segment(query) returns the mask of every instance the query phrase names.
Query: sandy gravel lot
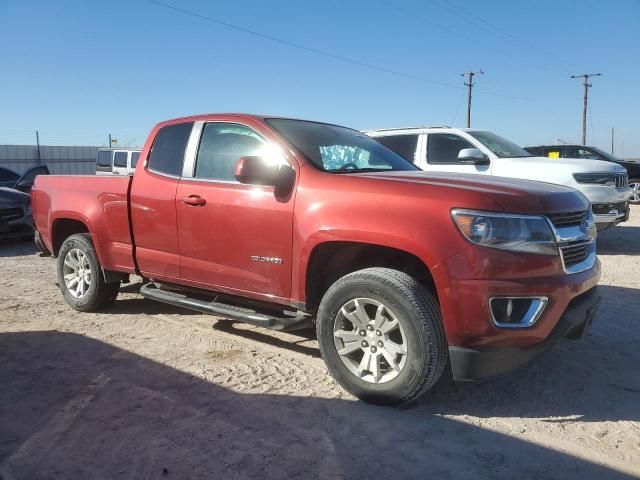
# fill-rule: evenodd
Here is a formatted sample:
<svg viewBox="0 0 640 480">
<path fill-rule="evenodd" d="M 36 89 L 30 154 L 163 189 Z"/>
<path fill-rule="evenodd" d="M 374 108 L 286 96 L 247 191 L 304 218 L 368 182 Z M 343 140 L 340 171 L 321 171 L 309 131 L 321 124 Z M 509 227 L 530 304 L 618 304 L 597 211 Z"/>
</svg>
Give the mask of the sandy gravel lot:
<svg viewBox="0 0 640 480">
<path fill-rule="evenodd" d="M 603 270 L 602 287 L 603 303 L 590 335 L 581 342 L 565 341 L 526 368 L 505 377 L 479 384 L 441 388 L 407 410 L 368 406 L 347 395 L 330 378 L 322 362 L 312 332 L 281 334 L 172 308 L 142 299 L 137 293 L 138 283 L 127 285 L 112 308 L 98 314 L 81 314 L 67 307 L 54 283 L 54 260 L 38 257 L 30 243 L 0 243 L 0 479 L 97 479 L 384 478 L 522 478 L 595 479 L 640 477 L 640 207 L 635 207 L 630 223 L 602 233 L 598 241 Z"/>
</svg>

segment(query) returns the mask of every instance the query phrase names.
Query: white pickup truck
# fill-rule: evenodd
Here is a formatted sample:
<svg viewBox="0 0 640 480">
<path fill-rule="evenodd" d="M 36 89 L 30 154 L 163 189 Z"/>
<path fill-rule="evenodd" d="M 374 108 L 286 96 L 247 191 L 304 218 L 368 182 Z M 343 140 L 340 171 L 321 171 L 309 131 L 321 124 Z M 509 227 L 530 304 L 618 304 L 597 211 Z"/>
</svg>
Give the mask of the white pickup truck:
<svg viewBox="0 0 640 480">
<path fill-rule="evenodd" d="M 591 203 L 595 221 L 600 231 L 628 219 L 629 205 L 628 201 L 632 193 L 629 187 L 628 174 L 624 168 L 611 162 L 593 160 L 587 163 L 576 159 L 537 157 L 511 142 L 489 131 L 443 127 L 409 128 L 376 130 L 363 132 L 416 164 L 421 170 L 484 174 L 533 180 L 569 186 L 583 193 Z"/>
</svg>

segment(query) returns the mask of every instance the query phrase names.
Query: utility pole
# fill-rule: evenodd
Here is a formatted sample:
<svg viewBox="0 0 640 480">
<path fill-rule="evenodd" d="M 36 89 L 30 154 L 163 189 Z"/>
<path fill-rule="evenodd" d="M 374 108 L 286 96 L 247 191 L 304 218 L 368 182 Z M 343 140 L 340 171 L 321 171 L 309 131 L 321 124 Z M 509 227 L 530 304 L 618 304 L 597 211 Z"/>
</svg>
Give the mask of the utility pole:
<svg viewBox="0 0 640 480">
<path fill-rule="evenodd" d="M 38 164 L 42 164 L 41 155 L 40 145 L 39 138 L 39 132 L 37 129 L 35 133 L 36 133 L 37 150 L 37 154 Z"/>
<path fill-rule="evenodd" d="M 582 144 L 586 146 L 586 123 L 588 104 L 588 89 L 593 86 L 589 82 L 589 78 L 595 76 L 601 76 L 601 73 L 594 74 L 590 74 L 572 75 L 571 77 L 572 79 L 579 78 L 583 78 L 584 80 L 583 84 L 584 88 L 584 101 L 583 112 L 582 135 Z"/>
<path fill-rule="evenodd" d="M 464 85 L 468 87 L 468 95 L 467 118 L 467 123 L 466 125 L 469 129 L 471 125 L 471 112 L 472 90 L 474 85 L 473 80 L 474 75 L 483 74 L 485 73 L 481 70 L 478 71 L 470 71 L 462 73 L 461 74 L 462 77 L 468 76 L 468 82 L 464 82 Z"/>
</svg>

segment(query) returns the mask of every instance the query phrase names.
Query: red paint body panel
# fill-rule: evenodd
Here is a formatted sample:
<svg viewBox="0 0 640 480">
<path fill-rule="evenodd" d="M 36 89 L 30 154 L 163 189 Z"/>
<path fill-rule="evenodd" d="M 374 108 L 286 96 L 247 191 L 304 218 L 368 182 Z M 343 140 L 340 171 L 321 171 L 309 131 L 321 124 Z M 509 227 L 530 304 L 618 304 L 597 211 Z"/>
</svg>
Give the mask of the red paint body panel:
<svg viewBox="0 0 640 480">
<path fill-rule="evenodd" d="M 451 219 L 450 210 L 457 208 L 531 214 L 573 212 L 588 208 L 588 201 L 572 190 L 559 186 L 499 177 L 412 172 L 333 174 L 318 171 L 259 116 L 220 114 L 180 118 L 156 125 L 147 140 L 131 184 L 130 205 L 134 241 L 130 238 L 127 205 L 128 178 L 37 176 L 34 192 L 34 218 L 47 248 L 51 248 L 54 222 L 61 217 L 83 220 L 92 235 L 104 268 L 132 272 L 134 251 L 141 275 L 282 304 L 300 305 L 305 303 L 308 264 L 315 248 L 326 242 L 359 242 L 395 248 L 410 253 L 422 261 L 434 277 L 449 344 L 463 346 L 528 345 L 547 338 L 571 299 L 595 285 L 600 275 L 599 264 L 583 273 L 568 275 L 563 272 L 559 257 L 514 253 L 473 246 L 463 238 Z M 273 188 L 167 177 L 148 171 L 146 161 L 157 132 L 162 126 L 189 121 L 227 121 L 247 125 L 281 148 L 296 174 L 295 186 L 288 198 L 276 198 Z M 534 328 L 516 331 L 495 328 L 489 319 L 488 300 L 493 295 L 547 295 L 551 302 Z M 252 262 L 253 254 L 282 259 L 282 264 Z M 206 201 L 201 205 L 187 205 L 181 198 L 196 194 Z"/>
<path fill-rule="evenodd" d="M 129 273 L 134 271 L 132 246 L 129 228 L 127 192 L 130 178 L 98 176 L 63 176 L 45 175 L 36 177 L 36 185 L 32 191 L 32 205 L 36 227 L 41 234 L 45 245 L 52 251 L 52 235 L 58 221 L 64 219 L 82 222 L 93 236 L 93 241 L 101 264 L 108 268 Z"/>
<path fill-rule="evenodd" d="M 156 174 L 145 169 L 140 169 L 144 174 L 134 176 L 131 191 L 131 220 L 136 246 L 136 259 L 141 273 L 148 277 L 154 277 L 174 280 L 180 278 L 180 253 L 178 241 L 177 222 L 177 215 L 175 203 L 175 197 L 179 179 Z"/>
</svg>

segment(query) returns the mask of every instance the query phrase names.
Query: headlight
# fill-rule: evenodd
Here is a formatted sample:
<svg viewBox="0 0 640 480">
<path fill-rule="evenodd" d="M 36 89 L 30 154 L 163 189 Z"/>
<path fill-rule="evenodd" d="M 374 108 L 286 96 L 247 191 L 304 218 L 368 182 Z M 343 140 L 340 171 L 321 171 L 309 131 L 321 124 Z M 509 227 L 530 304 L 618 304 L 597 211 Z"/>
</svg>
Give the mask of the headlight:
<svg viewBox="0 0 640 480">
<path fill-rule="evenodd" d="M 506 250 L 549 255 L 558 255 L 558 249 L 555 237 L 547 220 L 541 216 L 517 215 L 475 211 L 471 210 L 453 209 L 452 216 L 456 224 L 464 236 L 471 242 L 482 246 Z"/>
<path fill-rule="evenodd" d="M 576 182 L 586 184 L 593 184 L 611 186 L 616 186 L 616 176 L 612 174 L 606 173 L 577 173 L 573 175 Z"/>
</svg>

